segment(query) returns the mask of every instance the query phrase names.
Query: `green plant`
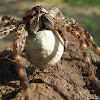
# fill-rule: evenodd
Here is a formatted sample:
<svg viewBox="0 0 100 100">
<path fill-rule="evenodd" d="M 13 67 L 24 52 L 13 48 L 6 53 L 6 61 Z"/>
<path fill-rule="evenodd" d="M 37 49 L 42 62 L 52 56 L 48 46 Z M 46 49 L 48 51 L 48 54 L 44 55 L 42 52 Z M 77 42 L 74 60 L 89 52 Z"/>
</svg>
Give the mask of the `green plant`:
<svg viewBox="0 0 100 100">
<path fill-rule="evenodd" d="M 100 7 L 100 0 L 63 0 L 66 2 L 70 3 L 70 4 L 75 6 L 86 5 L 96 6 Z"/>
<path fill-rule="evenodd" d="M 88 18 L 83 21 L 84 27 L 88 29 L 89 30 L 97 32 L 100 31 L 100 25 L 95 21 L 91 19 Z"/>
</svg>

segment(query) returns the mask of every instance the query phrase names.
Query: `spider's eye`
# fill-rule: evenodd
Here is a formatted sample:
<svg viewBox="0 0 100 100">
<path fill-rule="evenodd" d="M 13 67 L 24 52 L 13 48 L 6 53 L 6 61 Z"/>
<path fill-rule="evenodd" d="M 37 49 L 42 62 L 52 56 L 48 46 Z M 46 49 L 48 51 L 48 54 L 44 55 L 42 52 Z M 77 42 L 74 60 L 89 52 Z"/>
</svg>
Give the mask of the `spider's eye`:
<svg viewBox="0 0 100 100">
<path fill-rule="evenodd" d="M 46 14 L 48 12 L 41 6 L 36 6 L 31 9 L 37 13 Z"/>
<path fill-rule="evenodd" d="M 22 18 L 28 22 L 30 22 L 30 21 L 34 16 L 35 18 L 34 19 L 37 17 L 41 16 L 41 15 L 49 13 L 44 9 L 44 8 L 40 6 L 35 6 L 37 7 L 34 7 L 26 13 L 26 15 Z"/>
</svg>

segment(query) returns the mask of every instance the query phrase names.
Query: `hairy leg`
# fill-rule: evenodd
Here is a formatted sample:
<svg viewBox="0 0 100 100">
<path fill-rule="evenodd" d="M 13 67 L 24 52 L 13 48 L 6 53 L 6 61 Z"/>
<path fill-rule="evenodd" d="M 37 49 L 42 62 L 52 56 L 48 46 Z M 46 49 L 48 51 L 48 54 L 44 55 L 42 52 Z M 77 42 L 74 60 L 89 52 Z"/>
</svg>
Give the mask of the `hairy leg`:
<svg viewBox="0 0 100 100">
<path fill-rule="evenodd" d="M 16 23 L 20 21 L 19 19 L 9 16 L 3 16 L 1 20 L 2 21 L 10 21 Z"/>
<path fill-rule="evenodd" d="M 59 18 L 63 19 L 64 18 L 62 13 L 61 12 L 57 7 L 54 7 L 49 11 L 48 16 L 53 19 L 54 17 L 55 19 L 55 17 L 59 19 Z M 62 30 L 60 30 L 57 26 L 56 30 L 57 30 L 59 34 L 62 38 L 64 42 L 64 47 L 66 50 L 68 42 L 67 37 L 62 34 Z"/>
<path fill-rule="evenodd" d="M 100 56 L 100 48 L 97 46 L 93 40 L 92 36 L 86 31 L 81 27 L 79 26 L 77 22 L 73 19 L 71 18 L 72 19 L 68 19 L 67 23 L 73 28 L 80 33 L 80 34 L 83 38 L 87 44 L 88 48 L 89 47 Z"/>
<path fill-rule="evenodd" d="M 26 38 L 28 34 L 28 33 L 25 29 L 24 30 L 25 26 L 24 24 L 20 24 L 22 25 L 18 25 L 20 26 L 18 27 L 14 41 L 13 48 L 14 53 L 14 57 L 16 61 L 18 69 L 19 75 L 20 78 L 24 89 L 24 96 L 25 100 L 29 100 L 30 98 L 29 81 L 28 83 L 28 81 L 25 69 L 23 65 L 21 63 L 22 58 L 21 57 L 22 52 L 24 49 Z"/>
<path fill-rule="evenodd" d="M 0 21 L 0 28 L 2 27 L 6 27 L 5 26 L 7 23 L 4 21 Z"/>
<path fill-rule="evenodd" d="M 84 42 L 82 38 L 78 32 L 73 29 L 75 28 L 71 28 L 71 26 L 70 25 L 66 23 L 66 21 L 59 19 L 61 20 L 58 20 L 54 19 L 55 27 L 58 27 L 62 29 L 67 32 L 68 32 L 74 36 L 76 39 L 77 37 L 77 39 L 79 42 L 80 46 L 83 56 L 86 66 L 87 64 L 89 76 L 92 81 L 100 88 L 100 80 L 98 80 L 96 76 L 95 77 L 94 72 L 89 58 L 86 51 L 87 47 L 87 46 Z"/>
<path fill-rule="evenodd" d="M 0 38 L 2 38 L 10 34 L 11 34 L 12 31 L 16 30 L 17 27 L 15 25 L 11 25 L 6 27 L 1 27 L 0 30 Z"/>
<path fill-rule="evenodd" d="M 84 34 L 80 34 L 87 45 L 87 46 L 95 52 L 96 52 L 95 48 L 93 48 L 93 47 L 89 42 L 85 36 Z"/>
<path fill-rule="evenodd" d="M 62 18 L 63 19 L 64 18 L 62 13 L 61 12 L 57 7 L 53 7 L 48 13 L 48 16 L 52 19 L 56 17 L 58 18 Z"/>
<path fill-rule="evenodd" d="M 59 28 L 55 30 L 60 34 L 58 35 L 60 35 L 64 42 L 64 49 L 66 49 L 68 44 L 68 40 L 66 36 L 64 36 L 62 30 L 60 30 Z"/>
</svg>

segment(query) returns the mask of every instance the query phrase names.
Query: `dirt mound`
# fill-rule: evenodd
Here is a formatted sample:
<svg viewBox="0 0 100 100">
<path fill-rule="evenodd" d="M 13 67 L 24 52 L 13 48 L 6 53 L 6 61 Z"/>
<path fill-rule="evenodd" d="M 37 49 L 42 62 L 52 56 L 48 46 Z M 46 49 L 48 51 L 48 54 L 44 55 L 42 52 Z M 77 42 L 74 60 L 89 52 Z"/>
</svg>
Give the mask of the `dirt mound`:
<svg viewBox="0 0 100 100">
<path fill-rule="evenodd" d="M 23 58 L 23 62 L 26 67 L 26 69 L 28 76 L 30 84 L 31 95 L 33 99 L 34 100 L 80 100 L 95 99 L 99 99 L 100 94 L 100 90 L 98 88 L 93 82 L 89 80 L 88 76 L 87 67 L 85 67 L 85 66 L 81 52 L 79 46 L 78 41 L 75 39 L 69 34 L 67 34 L 67 35 L 69 42 L 68 47 L 65 51 L 63 55 L 61 60 L 55 65 L 48 68 L 42 71 L 38 69 L 33 67 L 25 58 Z M 5 100 L 23 100 L 23 93 L 22 86 L 21 86 L 17 72 L 17 69 L 16 64 L 13 58 L 13 56 L 12 49 L 7 49 L 0 53 L 0 95 L 0 99 Z M 100 61 L 99 57 L 98 57 L 89 51 L 89 56 L 91 59 L 93 67 L 95 71 L 97 77 L 100 79 Z"/>
</svg>

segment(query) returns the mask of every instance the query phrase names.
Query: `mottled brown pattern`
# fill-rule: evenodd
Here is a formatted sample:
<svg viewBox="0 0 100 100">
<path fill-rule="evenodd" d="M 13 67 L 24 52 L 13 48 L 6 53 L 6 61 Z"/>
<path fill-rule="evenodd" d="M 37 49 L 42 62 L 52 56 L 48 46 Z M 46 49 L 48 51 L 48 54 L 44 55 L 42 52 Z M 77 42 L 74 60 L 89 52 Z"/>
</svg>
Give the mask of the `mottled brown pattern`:
<svg viewBox="0 0 100 100">
<path fill-rule="evenodd" d="M 13 48 L 14 53 L 14 57 L 16 60 L 16 61 L 18 68 L 19 75 L 21 79 L 24 91 L 25 96 L 25 100 L 29 100 L 29 96 L 30 98 L 29 93 L 29 84 L 25 70 L 24 66 L 23 65 L 22 66 L 20 62 L 21 60 L 21 54 L 24 48 L 25 44 L 26 36 L 28 35 L 24 28 L 25 28 L 25 25 L 24 24 L 20 24 L 22 25 L 18 25 L 20 26 L 18 27 L 14 41 Z"/>
<path fill-rule="evenodd" d="M 94 42 L 92 37 L 88 32 L 78 25 L 78 24 L 75 20 L 71 18 L 70 20 L 69 18 L 69 23 L 67 23 L 71 25 L 70 26 L 80 33 L 80 34 L 83 38 L 85 41 L 87 45 L 88 46 L 100 56 L 100 49 Z"/>
<path fill-rule="evenodd" d="M 8 21 L 15 22 L 16 23 L 20 21 L 19 19 L 9 16 L 3 16 L 1 20 L 3 21 L 7 20 Z"/>
<path fill-rule="evenodd" d="M 100 48 L 93 42 L 93 38 L 89 35 L 87 31 L 86 31 L 81 27 L 78 26 L 77 23 L 72 20 L 71 19 L 72 23 L 70 25 L 70 20 L 68 19 L 62 19 L 64 20 L 60 19 L 58 20 L 54 19 L 54 21 L 56 24 L 55 28 L 57 26 L 58 27 L 65 31 L 70 33 L 71 34 L 76 38 L 78 39 L 80 46 L 83 56 L 85 63 L 86 64 L 88 68 L 88 72 L 89 76 L 93 82 L 95 82 L 100 89 L 100 80 L 98 80 L 94 74 L 94 72 L 89 58 L 87 54 L 87 46 L 90 46 L 91 47 L 91 49 L 97 52 L 97 53 L 100 57 L 99 52 L 100 52 Z M 83 36 L 82 32 L 83 33 L 86 35 L 83 35 L 87 37 L 86 38 L 82 38 Z M 73 23 L 73 21 L 75 25 L 76 24 L 74 27 Z M 89 42 L 90 43 L 89 45 L 88 42 L 87 44 L 88 40 Z M 92 48 L 90 45 L 91 43 L 92 47 L 93 46 Z M 66 21 L 66 25 L 65 23 Z"/>
<path fill-rule="evenodd" d="M 29 100 L 30 99 L 30 95 L 29 84 L 26 73 L 24 66 L 21 63 L 21 55 L 24 49 L 26 38 L 28 35 L 29 34 L 36 34 L 38 31 L 46 29 L 50 30 L 54 30 L 58 31 L 58 32 L 62 38 L 65 42 L 67 41 L 66 37 L 64 37 L 66 31 L 67 32 L 68 32 L 74 36 L 79 42 L 81 51 L 82 51 L 83 56 L 85 64 L 87 65 L 88 69 L 89 76 L 94 83 L 96 83 L 97 86 L 100 87 L 100 82 L 96 77 L 92 68 L 90 60 L 87 54 L 87 46 L 91 48 L 94 51 L 100 56 L 100 48 L 93 42 L 93 38 L 89 35 L 87 31 L 86 31 L 81 27 L 78 24 L 74 19 L 70 18 L 65 18 L 62 14 L 59 9 L 55 7 L 50 10 L 49 12 L 44 9 L 44 8 L 40 6 L 35 6 L 37 7 L 33 7 L 30 11 L 29 10 L 23 18 L 23 19 L 21 22 L 19 19 L 12 17 L 8 16 L 4 16 L 1 21 L 0 24 L 0 38 L 2 38 L 8 35 L 13 31 L 16 31 L 16 35 L 14 41 L 13 49 L 14 53 L 14 57 L 16 61 L 20 78 L 23 86 L 24 96 L 25 100 Z M 63 32 L 64 30 L 65 32 Z"/>
<path fill-rule="evenodd" d="M 4 27 L 0 29 L 0 38 L 2 38 L 8 35 L 9 34 L 11 33 L 9 32 L 16 30 L 16 26 L 14 25 L 9 25 L 11 26 Z"/>
</svg>

